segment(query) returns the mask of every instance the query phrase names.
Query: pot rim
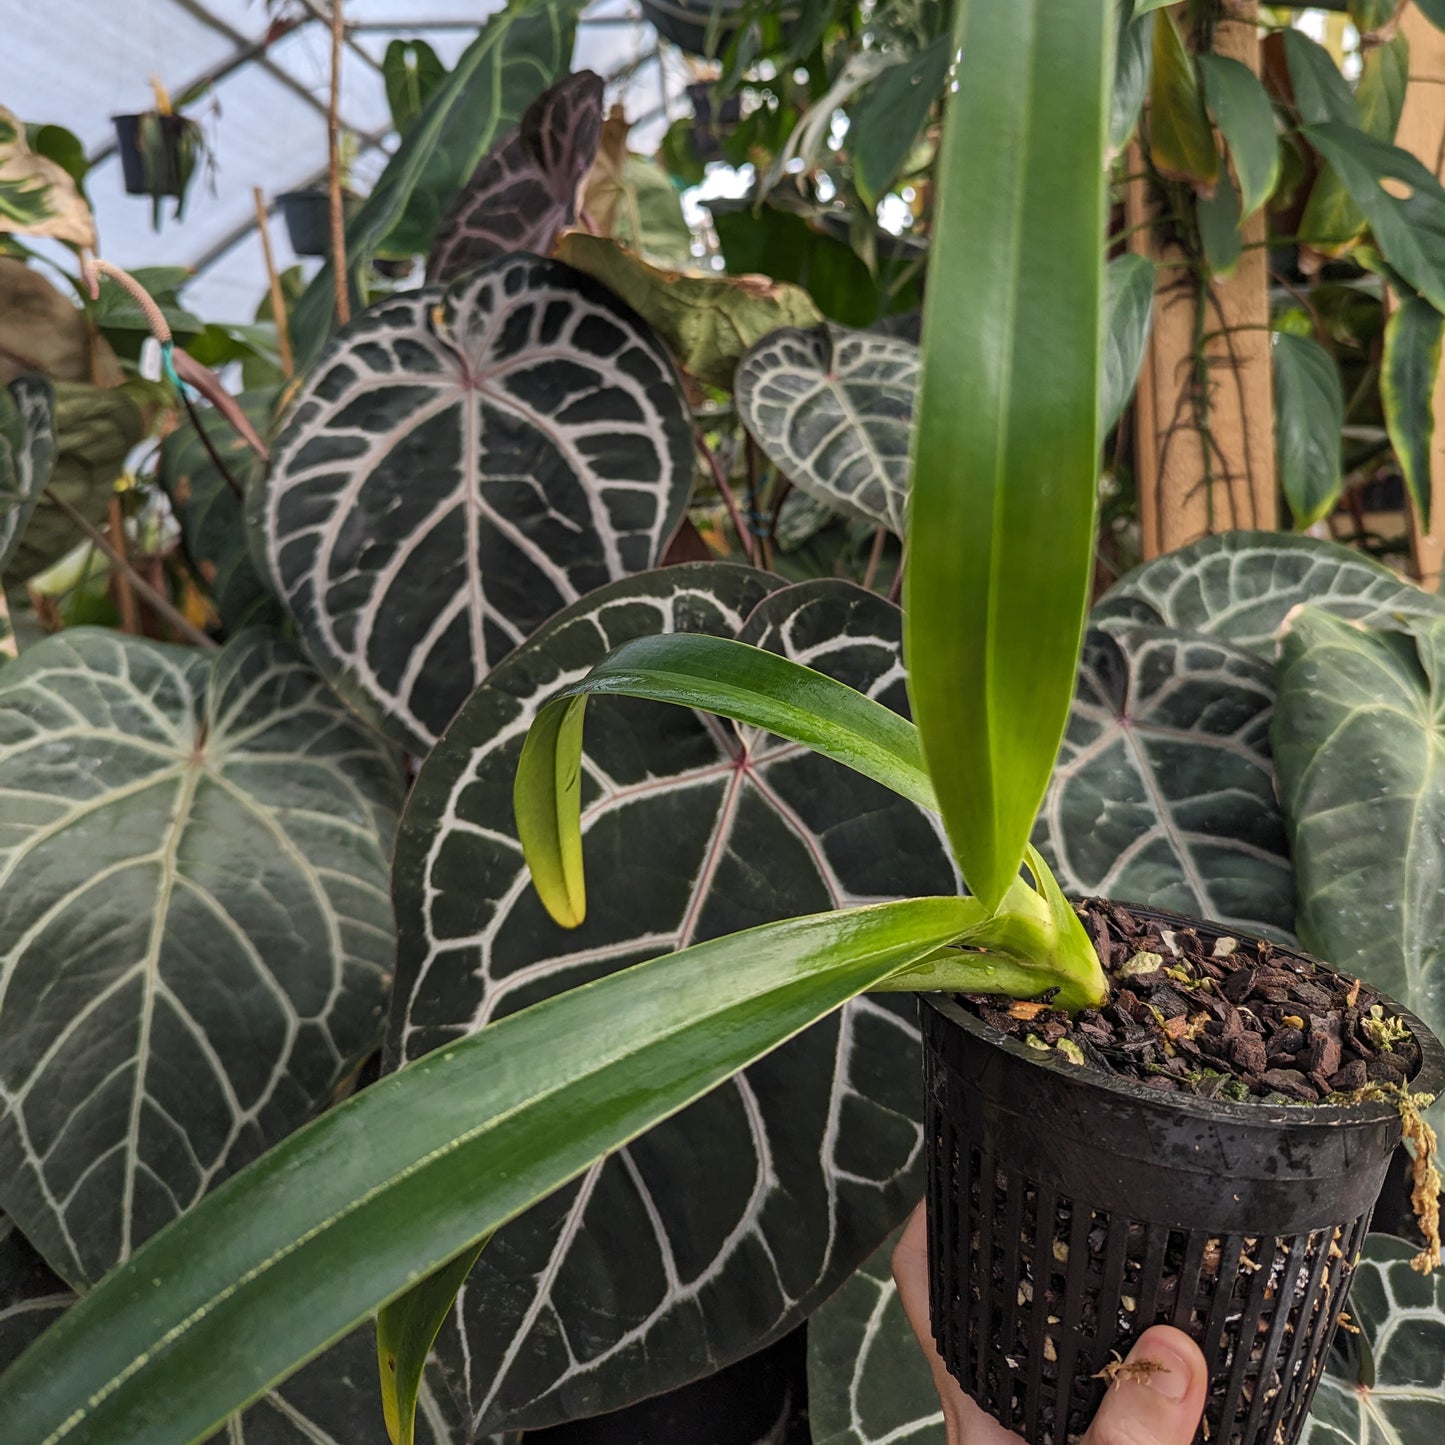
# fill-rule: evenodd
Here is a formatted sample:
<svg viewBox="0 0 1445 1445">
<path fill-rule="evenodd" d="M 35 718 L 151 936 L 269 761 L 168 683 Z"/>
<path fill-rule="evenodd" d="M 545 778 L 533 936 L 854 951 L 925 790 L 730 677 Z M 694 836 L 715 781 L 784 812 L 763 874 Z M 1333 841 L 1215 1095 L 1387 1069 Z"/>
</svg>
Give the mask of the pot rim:
<svg viewBox="0 0 1445 1445">
<path fill-rule="evenodd" d="M 1346 1105 L 1306 1104 L 1285 1105 L 1206 1098 L 1189 1092 L 1154 1089 L 1132 1079 L 1071 1062 L 1052 1050 L 1033 1049 L 996 1029 L 958 1004 L 950 993 L 918 993 L 919 1002 L 958 1027 L 1020 1061 L 1054 1073 L 1074 1087 L 1097 1088 L 1164 1111 L 1270 1126 L 1335 1128 L 1399 1118 L 1399 1109 L 1389 1102 L 1369 1100 Z M 1421 1048 L 1420 1065 L 1406 1083 L 1411 1093 L 1445 1094 L 1445 1046 L 1413 1012 L 1383 992 L 1380 1000 L 1390 1015 L 1402 1019 Z M 1297 957 L 1338 976 L 1351 979 L 1357 976 L 1317 959 L 1305 951 L 1258 935 L 1161 909 L 1107 900 L 1113 906 L 1138 917 L 1194 929 L 1206 934 L 1286 947 Z"/>
</svg>

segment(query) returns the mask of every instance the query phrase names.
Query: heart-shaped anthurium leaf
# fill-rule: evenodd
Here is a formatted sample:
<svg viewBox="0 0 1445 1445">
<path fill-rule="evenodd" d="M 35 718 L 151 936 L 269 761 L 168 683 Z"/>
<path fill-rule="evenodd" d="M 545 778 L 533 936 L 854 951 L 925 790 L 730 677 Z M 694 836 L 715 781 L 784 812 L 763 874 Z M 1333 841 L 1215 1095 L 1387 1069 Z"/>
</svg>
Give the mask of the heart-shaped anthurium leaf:
<svg viewBox="0 0 1445 1445">
<path fill-rule="evenodd" d="M 181 524 L 186 553 L 192 565 L 208 586 L 224 627 L 232 634 L 248 625 L 273 625 L 285 617 L 271 590 L 258 573 L 249 552 L 244 517 L 244 494 L 261 483 L 266 464 L 215 408 L 198 412 L 207 439 L 203 440 L 188 420 L 165 440 L 161 448 L 158 477 Z M 261 435 L 268 431 L 276 393 L 270 388 L 240 394 L 236 401 Z M 224 464 L 225 471 L 212 459 L 211 448 Z"/>
<path fill-rule="evenodd" d="M 1312 607 L 1293 617 L 1281 645 L 1278 711 L 1272 731 L 1278 779 L 1293 854 L 1301 940 L 1313 951 L 1351 973 L 1358 973 L 1417 1013 L 1437 1033 L 1445 1030 L 1445 748 L 1439 721 L 1445 708 L 1445 617 L 1411 619 L 1406 631 L 1375 631 L 1353 626 Z"/>
<path fill-rule="evenodd" d="M 605 588 L 562 614 L 497 668 L 471 698 L 423 767 L 403 820 L 393 881 L 402 943 L 388 1049 L 392 1062 L 412 1059 L 525 1004 L 690 942 L 846 903 L 957 888 L 934 818 L 860 776 L 799 747 L 685 710 L 613 697 L 593 700 L 585 738 L 582 827 L 590 896 L 587 920 L 571 933 L 551 923 L 530 883 L 512 825 L 511 787 L 524 732 L 541 703 L 626 639 L 678 629 L 738 637 L 772 647 L 901 708 L 905 702 L 897 610 L 873 595 L 836 580 L 783 587 L 778 578 L 716 562 L 669 568 Z M 831 1293 L 899 1220 L 918 1190 L 917 1054 L 911 1001 L 861 998 L 589 1172 L 581 1181 L 498 1233 L 481 1256 L 436 1347 L 458 1393 L 468 1394 L 477 1430 L 534 1427 L 609 1410 L 707 1373 L 776 1339 Z"/>
<path fill-rule="evenodd" d="M 1094 622 L 1124 619 L 1159 624 L 1187 632 L 1205 633 L 1272 658 L 1277 634 L 1291 608 L 1301 604 L 1319 605 L 1339 616 L 1368 623 L 1385 622 L 1395 614 L 1445 615 L 1445 603 L 1368 558 L 1338 544 L 1306 536 L 1250 531 L 1231 531 L 1202 540 L 1135 568 L 1110 589 L 1093 611 Z"/>
<path fill-rule="evenodd" d="M 812 328 L 787 327 L 772 333 L 744 354 L 735 376 L 736 401 L 743 421 L 764 452 L 799 488 L 855 520 L 903 534 L 906 514 L 910 438 L 919 364 L 919 348 L 902 339 L 828 324 Z"/>
<path fill-rule="evenodd" d="M 1247 929 L 1288 930 L 1292 923 L 1292 881 L 1283 823 L 1275 798 L 1269 739 L 1274 700 L 1273 669 L 1263 658 L 1218 639 L 1141 625 L 1115 624 L 1086 633 L 1079 679 L 1062 748 L 1033 839 L 1051 863 L 1065 891 L 1161 907 Z"/>
<path fill-rule="evenodd" d="M 1409 1267 L 1416 1250 L 1404 1241 L 1385 1234 L 1371 1234 L 1355 1271 L 1346 1309 L 1360 1334 L 1340 1330 L 1325 1374 L 1316 1393 L 1300 1445 L 1434 1445 L 1445 1436 L 1445 1272 L 1423 1276 Z"/>
<path fill-rule="evenodd" d="M 604 287 L 559 263 L 520 255 L 501 259 L 444 287 L 427 287 L 378 304 L 341 331 L 312 373 L 284 420 L 266 483 L 252 492 L 252 542 L 318 668 L 393 739 L 424 753 L 487 671 L 550 616 L 600 585 L 656 564 L 685 507 L 693 473 L 689 414 L 673 366 L 644 323 Z"/>
<path fill-rule="evenodd" d="M 347 1445 L 390 1445 L 377 1396 L 375 1334 L 369 1326 L 352 1332 L 231 1421 L 213 1440 L 216 1445 L 320 1445 L 324 1442 L 343 1442 Z M 0 1214 L 0 1374 L 75 1300 L 76 1295 L 56 1276 L 10 1220 Z M 470 1439 L 463 1425 L 463 1415 L 433 1368 L 420 1391 L 415 1445 L 461 1445 Z"/>
<path fill-rule="evenodd" d="M 55 453 L 54 392 L 48 381 L 36 374 L 26 374 L 0 389 L 0 571 L 4 567 L 20 537 L 31 512 L 49 476 Z"/>
<path fill-rule="evenodd" d="M 427 281 L 443 283 L 503 253 L 523 251 L 549 255 L 562 228 L 571 222 L 579 186 L 596 157 L 601 136 L 603 79 L 588 70 L 563 77 L 534 100 L 512 132 L 482 161 L 452 203 L 438 230 L 427 264 Z"/>
<path fill-rule="evenodd" d="M 380 1035 L 395 938 L 386 885 L 389 846 L 402 791 L 397 763 L 295 654 L 258 633 L 246 633 L 214 656 L 82 628 L 45 640 L 0 673 L 0 1204 L 60 1275 L 77 1288 L 90 1284 L 211 1187 L 310 1116 Z"/>
<path fill-rule="evenodd" d="M 907 1319 L 891 1271 L 891 1256 L 897 1238 L 893 1235 L 808 1321 L 808 1386 L 812 1445 L 945 1445 L 946 1435 L 939 1397 L 925 1357 Z"/>
</svg>

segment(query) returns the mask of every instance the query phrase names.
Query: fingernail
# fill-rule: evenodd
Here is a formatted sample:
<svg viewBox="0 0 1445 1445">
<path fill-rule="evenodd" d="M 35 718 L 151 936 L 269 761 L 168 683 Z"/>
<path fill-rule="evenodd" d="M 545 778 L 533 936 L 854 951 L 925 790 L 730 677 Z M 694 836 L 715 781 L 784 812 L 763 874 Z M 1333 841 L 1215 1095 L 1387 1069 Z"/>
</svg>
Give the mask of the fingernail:
<svg viewBox="0 0 1445 1445">
<path fill-rule="evenodd" d="M 1141 1369 L 1133 1377 L 1171 1402 L 1181 1401 L 1189 1391 L 1191 1380 L 1190 1366 L 1166 1345 L 1150 1340 L 1147 1344 L 1139 1343 L 1131 1352 L 1126 1363 L 1132 1366 L 1148 1366 L 1148 1373 Z"/>
</svg>

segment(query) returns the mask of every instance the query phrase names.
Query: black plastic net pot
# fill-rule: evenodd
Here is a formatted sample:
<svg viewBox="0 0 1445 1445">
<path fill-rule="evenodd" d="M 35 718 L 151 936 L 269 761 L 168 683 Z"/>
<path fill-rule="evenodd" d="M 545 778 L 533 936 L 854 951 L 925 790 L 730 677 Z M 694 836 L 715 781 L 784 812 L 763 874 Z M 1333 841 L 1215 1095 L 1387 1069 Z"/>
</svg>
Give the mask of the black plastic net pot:
<svg viewBox="0 0 1445 1445">
<path fill-rule="evenodd" d="M 142 114 L 125 114 L 112 117 L 117 139 L 117 148 L 121 162 L 126 194 L 181 197 L 184 189 L 182 148 L 187 128 L 193 127 L 196 123 L 181 115 L 152 115 L 151 119 L 159 126 L 161 169 L 157 175 L 148 174 L 140 133 Z"/>
<path fill-rule="evenodd" d="M 1291 1445 L 1303 1427 L 1380 1189 L 1403 1128 L 1393 1104 L 1296 1106 L 1227 1102 L 1159 1090 L 1078 1066 L 1007 1038 L 944 995 L 922 996 L 932 1317 L 937 1346 L 951 1373 L 984 1409 L 1034 1445 L 1061 1445 L 1082 1435 L 1103 1396 L 1105 1381 L 1092 1378 L 1153 1323 L 1173 1324 L 1196 1339 L 1210 1364 L 1210 1386 L 1200 1438 L 1214 1445 Z M 1389 1003 L 1422 1047 L 1411 1090 L 1435 1094 L 1445 1087 L 1445 1051 L 1412 1013 Z M 1206 940 L 1238 933 L 1140 908 L 1134 915 L 1194 929 Z"/>
</svg>

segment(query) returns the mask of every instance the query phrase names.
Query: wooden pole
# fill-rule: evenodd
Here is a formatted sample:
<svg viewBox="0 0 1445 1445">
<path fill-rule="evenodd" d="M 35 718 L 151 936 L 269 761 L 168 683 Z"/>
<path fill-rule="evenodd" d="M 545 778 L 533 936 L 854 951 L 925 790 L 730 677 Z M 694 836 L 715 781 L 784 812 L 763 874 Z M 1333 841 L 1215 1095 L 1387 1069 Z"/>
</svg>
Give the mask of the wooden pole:
<svg viewBox="0 0 1445 1445">
<path fill-rule="evenodd" d="M 285 379 L 290 380 L 294 373 L 294 360 L 289 333 L 289 321 L 279 274 L 276 266 L 270 237 L 269 224 L 263 193 L 261 187 L 253 187 L 253 199 L 259 236 L 266 268 L 276 330 L 280 365 Z"/>
<path fill-rule="evenodd" d="M 1409 45 L 1409 74 L 1404 103 L 1395 143 L 1415 156 L 1436 176 L 1445 178 L 1445 35 L 1426 19 L 1412 2 L 1402 12 L 1400 25 Z M 1436 379 L 1433 403 L 1435 428 L 1431 451 L 1432 528 L 1425 533 L 1413 504 L 1409 505 L 1412 574 L 1429 590 L 1439 590 L 1445 549 L 1445 372 Z"/>
<path fill-rule="evenodd" d="M 1274 529 L 1279 523 L 1274 457 L 1272 370 L 1268 324 L 1268 262 L 1263 209 L 1243 226 L 1244 249 L 1235 273 L 1228 280 L 1211 279 L 1203 289 L 1177 248 L 1163 244 L 1154 225 L 1155 203 L 1146 178 L 1131 180 L 1125 202 L 1132 247 L 1161 264 L 1156 289 L 1153 328 L 1137 388 L 1136 478 L 1144 558 L 1175 550 L 1204 536 L 1236 528 Z M 1244 62 L 1259 73 L 1260 56 L 1256 0 L 1238 3 L 1215 30 L 1215 53 Z M 1143 169 L 1136 144 L 1131 175 Z"/>
<path fill-rule="evenodd" d="M 335 286 L 335 302 L 338 325 L 345 326 L 350 319 L 349 288 L 345 246 L 345 222 L 341 181 L 339 121 L 339 104 L 344 26 L 342 0 L 331 0 L 331 79 L 328 113 L 328 172 L 331 232 L 332 241 L 331 256 Z"/>
</svg>

